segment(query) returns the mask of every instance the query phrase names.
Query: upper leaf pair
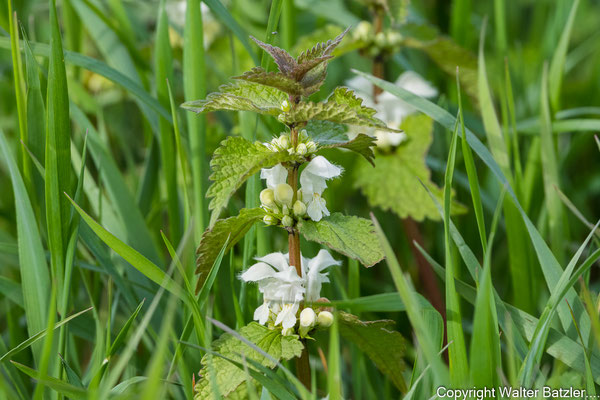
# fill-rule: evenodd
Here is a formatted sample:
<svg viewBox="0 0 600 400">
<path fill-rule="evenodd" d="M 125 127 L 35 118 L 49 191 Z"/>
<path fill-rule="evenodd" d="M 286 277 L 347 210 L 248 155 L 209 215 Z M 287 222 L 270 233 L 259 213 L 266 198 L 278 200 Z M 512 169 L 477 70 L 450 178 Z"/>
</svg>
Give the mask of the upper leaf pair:
<svg viewBox="0 0 600 400">
<path fill-rule="evenodd" d="M 279 72 L 268 72 L 259 67 L 234 78 L 273 87 L 285 92 L 293 96 L 308 96 L 318 91 L 326 76 L 327 61 L 333 58 L 332 53 L 348 31 L 348 28 L 334 39 L 318 44 L 309 50 L 302 52 L 296 60 L 286 51 L 278 47 L 263 42 L 255 38 L 251 37 L 259 46 L 272 56 L 279 69 Z"/>
</svg>

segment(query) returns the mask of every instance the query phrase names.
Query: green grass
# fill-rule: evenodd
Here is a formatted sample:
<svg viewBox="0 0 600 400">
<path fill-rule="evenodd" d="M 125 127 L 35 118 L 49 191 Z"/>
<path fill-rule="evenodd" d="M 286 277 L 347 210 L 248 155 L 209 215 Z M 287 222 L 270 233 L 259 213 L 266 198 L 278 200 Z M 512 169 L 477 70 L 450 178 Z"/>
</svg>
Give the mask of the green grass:
<svg viewBox="0 0 600 400">
<path fill-rule="evenodd" d="M 439 387 L 543 386 L 583 388 L 593 395 L 600 389 L 599 249 L 600 191 L 600 68 L 599 6 L 596 2 L 488 1 L 391 2 L 382 29 L 400 31 L 404 42 L 380 57 L 354 37 L 359 21 L 373 21 L 366 2 L 142 0 L 11 0 L 0 7 L 0 214 L 0 399 L 119 399 L 192 398 L 204 354 L 223 357 L 245 374 L 247 399 L 431 398 Z M 249 39 L 249 35 L 289 50 L 333 38 L 349 25 L 354 25 L 329 63 L 326 82 L 312 100 L 322 100 L 329 90 L 359 75 L 434 120 L 433 143 L 426 157 L 434 186 L 415 177 L 409 190 L 429 192 L 440 217 L 416 222 L 424 243 L 415 245 L 434 270 L 435 277 L 422 274 L 403 225 L 392 211 L 372 207 L 352 183 L 364 160 L 332 149 L 322 153 L 345 170 L 341 179 L 329 182 L 325 197 L 329 211 L 371 218 L 386 259 L 369 269 L 339 253 L 331 252 L 343 265 L 332 269 L 322 292 L 336 310 L 351 312 L 365 321 L 388 319 L 404 339 L 403 363 L 393 372 L 405 382 L 405 393 L 365 354 L 345 336 L 341 317 L 328 330 L 317 330 L 308 345 L 312 370 L 312 388 L 305 388 L 296 376 L 295 361 L 277 361 L 273 370 L 251 358 L 234 359 L 215 352 L 211 343 L 225 332 L 244 343 L 242 348 L 269 356 L 235 330 L 249 323 L 262 299 L 254 285 L 242 283 L 237 276 L 258 256 L 287 249 L 287 235 L 258 223 L 229 250 L 229 240 L 213 250 L 216 260 L 201 278 L 196 273 L 196 249 L 209 223 L 207 194 L 211 159 L 220 142 L 232 135 L 266 143 L 286 129 L 274 118 L 249 112 L 193 114 L 178 107 L 182 102 L 203 99 L 231 77 L 257 66 L 276 72 L 276 64 Z M 221 217 L 238 215 L 239 209 L 257 207 L 264 183 L 256 174 L 230 199 Z M 438 89 L 439 95 L 425 100 L 393 84 L 406 68 L 418 72 Z M 445 304 L 443 310 L 435 310 L 427 296 L 436 284 Z M 208 368 L 212 394 L 219 394 L 219 372 Z M 303 255 L 313 257 L 321 246 L 302 240 Z M 374 60 L 383 65 L 383 75 L 372 69 Z"/>
</svg>

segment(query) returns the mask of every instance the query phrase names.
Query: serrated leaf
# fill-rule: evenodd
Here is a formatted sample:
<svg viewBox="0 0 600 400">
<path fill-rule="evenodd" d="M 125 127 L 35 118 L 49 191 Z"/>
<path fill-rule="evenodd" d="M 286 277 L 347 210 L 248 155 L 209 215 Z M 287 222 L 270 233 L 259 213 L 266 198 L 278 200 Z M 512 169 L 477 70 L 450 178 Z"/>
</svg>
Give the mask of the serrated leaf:
<svg viewBox="0 0 600 400">
<path fill-rule="evenodd" d="M 240 334 L 272 357 L 273 359 L 269 359 L 228 333 L 223 334 L 220 338 L 214 341 L 212 346 L 213 351 L 236 362 L 243 363 L 242 355 L 259 363 L 269 368 L 273 368 L 277 365 L 273 360 L 288 360 L 300 356 L 304 346 L 297 336 L 282 336 L 280 330 L 272 330 L 255 322 L 253 322 L 239 330 Z M 245 382 L 247 375 L 243 370 L 226 360 L 211 354 L 206 354 L 202 359 L 202 368 L 200 372 L 201 380 L 195 385 L 195 399 L 214 399 L 210 382 L 209 365 L 214 374 L 215 381 L 222 396 L 226 398 L 231 395 L 235 398 L 236 390 Z M 248 369 L 253 368 L 248 363 Z"/>
<path fill-rule="evenodd" d="M 213 174 L 209 177 L 213 182 L 207 192 L 207 197 L 212 198 L 208 208 L 212 211 L 209 227 L 213 227 L 222 210 L 227 204 L 233 194 L 247 179 L 262 168 L 268 168 L 280 163 L 299 160 L 299 156 L 290 154 L 286 152 L 273 152 L 261 143 L 252 143 L 242 137 L 229 137 L 221 143 L 220 147 L 215 151 L 211 164 Z"/>
<path fill-rule="evenodd" d="M 372 221 L 354 216 L 347 216 L 340 213 L 335 213 L 317 222 L 306 220 L 298 223 L 299 232 L 308 240 L 322 244 L 340 253 L 357 260 L 367 267 L 370 267 L 376 264 L 384 258 L 384 254 L 378 239 L 374 232 Z"/>
<path fill-rule="evenodd" d="M 327 24 L 321 28 L 314 30 L 298 39 L 292 51 L 292 54 L 298 54 L 302 52 L 302 49 L 306 49 L 315 45 L 315 43 L 326 42 L 330 38 L 339 35 L 343 30 L 340 26 L 332 24 Z M 350 35 L 349 37 L 345 37 L 345 40 L 336 47 L 331 53 L 335 58 L 348 52 L 360 48 L 360 43 Z"/>
<path fill-rule="evenodd" d="M 376 110 L 362 105 L 362 100 L 356 96 L 353 91 L 343 87 L 338 87 L 325 102 L 317 103 L 308 101 L 299 103 L 288 113 L 283 114 L 285 119 L 288 124 L 308 121 L 311 120 L 321 120 L 344 124 L 374 127 L 384 130 L 397 131 L 388 127 L 384 122 L 375 117 Z"/>
<path fill-rule="evenodd" d="M 365 354 L 370 358 L 380 371 L 384 373 L 394 384 L 401 392 L 406 393 L 407 387 L 402 374 L 406 367 L 403 357 L 406 352 L 407 347 L 405 338 L 398 332 L 394 330 L 395 322 L 391 320 L 366 321 L 361 321 L 358 317 L 348 313 L 340 312 L 338 321 L 341 335 L 346 339 L 352 342 Z"/>
<path fill-rule="evenodd" d="M 219 88 L 219 92 L 209 94 L 206 99 L 187 102 L 182 104 L 183 108 L 199 113 L 222 110 L 245 111 L 250 111 L 262 114 L 277 116 L 281 113 L 281 103 L 289 97 L 285 93 L 278 89 L 249 81 L 238 81 L 231 84 L 223 85 Z"/>
<path fill-rule="evenodd" d="M 253 224 L 261 219 L 266 213 L 260 208 L 255 208 L 251 209 L 241 209 L 239 215 L 225 219 L 217 220 L 213 227 L 206 230 L 203 234 L 197 250 L 196 274 L 200 274 L 196 289 L 196 293 L 198 293 L 222 247 L 229 237 L 228 245 L 225 250 L 226 253 L 243 237 Z"/>
<path fill-rule="evenodd" d="M 314 141 L 318 144 L 323 146 L 345 142 L 349 139 L 346 133 L 347 129 L 344 125 L 328 121 L 316 120 L 312 120 L 307 123 L 305 127 L 308 135 Z"/>
<path fill-rule="evenodd" d="M 259 40 L 252 36 L 250 36 L 253 41 L 260 47 L 272 56 L 280 71 L 287 76 L 291 76 L 293 71 L 298 65 L 295 59 L 286 51 L 280 48 L 263 42 Z"/>
<path fill-rule="evenodd" d="M 341 147 L 355 152 L 363 156 L 369 162 L 374 165 L 373 160 L 375 156 L 372 147 L 375 146 L 375 138 L 361 133 L 351 140 L 346 133 L 346 126 L 328 121 L 308 121 L 305 128 L 310 139 L 317 143 L 320 148 L 332 148 Z"/>
<path fill-rule="evenodd" d="M 281 72 L 266 71 L 261 67 L 256 67 L 239 76 L 232 78 L 256 83 L 272 87 L 292 95 L 306 95 L 302 85 Z"/>
<path fill-rule="evenodd" d="M 330 56 L 335 48 L 340 44 L 342 40 L 349 30 L 349 28 L 346 29 L 334 39 L 323 43 L 319 43 L 312 48 L 303 52 L 298 56 L 297 61 L 300 68 L 305 64 L 309 64 L 311 61 Z"/>
<path fill-rule="evenodd" d="M 439 220 L 440 216 L 436 206 L 431 198 L 420 184 L 419 180 L 423 182 L 432 192 L 435 196 L 441 199 L 443 191 L 431 181 L 431 173 L 426 164 L 425 158 L 432 141 L 433 119 L 423 114 L 407 116 L 401 126 L 407 136 L 406 142 L 398 147 L 393 153 L 378 155 L 375 168 L 362 164 L 357 165 L 355 172 L 355 186 L 360 189 L 372 206 L 392 211 L 402 218 L 410 217 L 418 221 L 428 218 L 434 220 Z M 456 204 L 452 211 L 461 211 L 460 205 Z"/>
</svg>

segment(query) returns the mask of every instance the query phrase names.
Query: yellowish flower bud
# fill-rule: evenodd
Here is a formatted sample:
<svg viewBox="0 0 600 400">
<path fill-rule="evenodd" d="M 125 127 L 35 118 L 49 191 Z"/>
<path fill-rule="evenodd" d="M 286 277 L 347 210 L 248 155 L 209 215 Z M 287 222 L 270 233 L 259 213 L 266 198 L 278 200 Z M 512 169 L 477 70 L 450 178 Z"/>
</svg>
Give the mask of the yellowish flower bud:
<svg viewBox="0 0 600 400">
<path fill-rule="evenodd" d="M 314 141 L 310 141 L 306 143 L 307 151 L 307 152 L 312 153 L 316 151 L 317 150 L 317 146 L 315 142 Z"/>
<path fill-rule="evenodd" d="M 304 155 L 308 152 L 307 147 L 307 145 L 303 143 L 299 143 L 296 148 L 296 153 L 300 155 Z"/>
<path fill-rule="evenodd" d="M 293 212 L 295 216 L 299 217 L 303 217 L 306 213 L 307 208 L 305 204 L 302 201 L 298 200 L 294 203 L 293 208 Z"/>
<path fill-rule="evenodd" d="M 299 133 L 299 140 L 303 141 L 304 140 L 308 137 L 308 133 L 306 129 L 302 129 Z"/>
<path fill-rule="evenodd" d="M 282 218 L 281 223 L 284 227 L 290 227 L 292 226 L 294 221 L 289 215 L 286 215 Z"/>
<path fill-rule="evenodd" d="M 384 33 L 382 32 L 380 32 L 376 34 L 375 39 L 375 44 L 380 48 L 381 48 L 385 47 L 386 43 L 386 38 Z"/>
<path fill-rule="evenodd" d="M 281 105 L 281 110 L 284 112 L 289 112 L 291 108 L 291 106 L 288 100 L 284 100 Z"/>
<path fill-rule="evenodd" d="M 277 219 L 273 216 L 269 215 L 265 215 L 263 218 L 263 222 L 268 225 L 276 225 L 277 223 Z"/>
<path fill-rule="evenodd" d="M 274 193 L 272 189 L 265 189 L 260 192 L 260 198 L 261 204 L 265 206 L 270 208 L 276 206 L 275 202 Z"/>
<path fill-rule="evenodd" d="M 283 149 L 287 149 L 290 145 L 289 137 L 286 135 L 281 135 L 278 139 L 278 145 Z"/>
<path fill-rule="evenodd" d="M 291 206 L 293 197 L 293 190 L 291 186 L 286 183 L 281 183 L 276 186 L 274 190 L 274 198 L 276 202 L 290 206 Z"/>
<path fill-rule="evenodd" d="M 328 328 L 329 327 L 333 324 L 334 318 L 333 314 L 331 312 L 327 311 L 321 311 L 318 315 L 317 317 L 317 321 L 318 325 L 324 328 Z"/>
</svg>

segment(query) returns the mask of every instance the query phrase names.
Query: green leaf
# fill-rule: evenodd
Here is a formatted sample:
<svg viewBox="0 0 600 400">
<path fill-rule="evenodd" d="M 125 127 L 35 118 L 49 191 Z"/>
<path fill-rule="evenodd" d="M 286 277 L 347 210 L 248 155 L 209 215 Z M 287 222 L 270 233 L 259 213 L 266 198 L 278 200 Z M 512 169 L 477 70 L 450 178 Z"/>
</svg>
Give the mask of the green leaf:
<svg viewBox="0 0 600 400">
<path fill-rule="evenodd" d="M 366 219 L 353 216 L 347 216 L 340 213 L 335 213 L 317 222 L 306 220 L 298 223 L 299 232 L 308 240 L 322 244 L 340 253 L 357 260 L 367 267 L 370 267 L 376 264 L 384 258 L 384 254 L 378 239 L 375 234 L 372 222 Z"/>
<path fill-rule="evenodd" d="M 229 137 L 221 143 L 220 147 L 215 151 L 211 164 L 214 173 L 209 177 L 213 182 L 207 192 L 207 197 L 212 198 L 209 207 L 212 211 L 209 227 L 213 227 L 222 210 L 227 204 L 233 194 L 248 178 L 263 168 L 268 168 L 283 162 L 299 160 L 299 156 L 290 154 L 286 152 L 273 152 L 261 143 L 252 143 L 242 137 Z"/>
<path fill-rule="evenodd" d="M 260 208 L 254 208 L 252 209 L 242 209 L 238 215 L 230 218 L 217 220 L 213 227 L 206 230 L 203 234 L 197 250 L 197 267 L 195 273 L 200 275 L 196 289 L 196 294 L 199 291 L 220 251 L 226 242 L 228 243 L 225 252 L 228 252 L 237 242 L 243 238 L 246 233 L 254 223 L 260 220 L 266 213 Z"/>
<path fill-rule="evenodd" d="M 16 221 L 18 242 L 19 264 L 21 279 L 21 287 L 25 307 L 28 333 L 33 335 L 45 329 L 47 320 L 47 305 L 50 298 L 50 279 L 45 254 L 33 209 L 24 183 L 15 160 L 7 142 L 4 134 L 0 129 L 0 151 L 3 155 L 2 159 L 7 166 L 12 183 L 15 201 Z M 39 363 L 38 352 L 33 351 L 35 361 Z"/>
<path fill-rule="evenodd" d="M 549 73 L 549 80 L 548 82 L 550 95 L 550 99 L 553 109 L 557 111 L 560 105 L 560 96 L 565 62 L 571 33 L 574 23 L 575 17 L 579 4 L 579 0 L 574 0 L 568 18 L 558 44 L 552 58 Z"/>
<path fill-rule="evenodd" d="M 375 146 L 375 138 L 365 134 L 360 134 L 351 140 L 346 133 L 346 126 L 328 121 L 313 120 L 308 122 L 305 128 L 311 140 L 317 143 L 321 149 L 341 147 L 355 152 L 363 156 L 370 163 L 374 166 L 374 160 L 375 155 L 372 148 Z"/>
<path fill-rule="evenodd" d="M 36 342 L 43 338 L 49 333 L 49 329 L 46 328 L 25 340 L 0 357 L 0 362 L 16 354 L 32 345 Z M 88 311 L 92 309 L 91 307 L 65 318 L 53 325 L 52 331 L 64 325 L 70 321 L 74 319 Z"/>
<path fill-rule="evenodd" d="M 233 78 L 272 87 L 292 95 L 298 95 L 307 96 L 311 94 L 305 90 L 301 84 L 281 72 L 266 71 L 260 67 L 255 67 L 253 69 Z"/>
<path fill-rule="evenodd" d="M 423 182 L 440 200 L 443 192 L 436 184 L 431 181 L 431 173 L 425 162 L 425 158 L 433 139 L 433 119 L 423 114 L 407 116 L 403 121 L 401 127 L 407 136 L 407 140 L 392 153 L 378 155 L 375 169 L 363 163 L 357 165 L 355 171 L 355 186 L 360 189 L 372 206 L 392 211 L 402 218 L 410 217 L 418 221 L 428 218 L 434 220 L 440 220 L 439 213 L 433 201 L 421 185 L 419 181 Z M 455 203 L 453 211 L 463 211 L 462 207 Z"/>
<path fill-rule="evenodd" d="M 70 138 L 71 130 L 69 114 L 69 103 L 65 65 L 60 30 L 56 13 L 55 0 L 50 0 L 51 50 L 49 62 L 47 96 L 47 135 L 45 155 L 45 184 L 46 218 L 48 230 L 48 243 L 51 256 L 51 265 L 52 277 L 62 283 L 66 247 L 70 233 L 69 224 L 71 209 L 67 198 L 63 196 L 64 192 L 71 193 L 71 145 Z"/>
<path fill-rule="evenodd" d="M 297 123 L 312 120 L 321 120 L 344 124 L 373 127 L 390 131 L 397 131 L 386 126 L 384 122 L 374 117 L 376 110 L 362 105 L 362 100 L 356 96 L 353 91 L 343 87 L 338 87 L 325 102 L 315 103 L 310 101 L 300 102 L 289 112 L 283 114 L 284 120 L 287 124 Z"/>
<path fill-rule="evenodd" d="M 289 98 L 285 93 L 278 89 L 256 83 L 245 81 L 236 81 L 235 83 L 222 85 L 219 92 L 209 94 L 206 99 L 187 102 L 182 105 L 183 108 L 199 113 L 221 110 L 246 111 L 251 111 L 263 114 L 276 116 L 281 113 L 281 104 Z"/>
<path fill-rule="evenodd" d="M 381 320 L 364 322 L 354 315 L 343 312 L 339 312 L 338 319 L 340 331 L 343 337 L 352 342 L 375 363 L 378 369 L 388 377 L 401 392 L 406 393 L 407 389 L 406 384 L 402 375 L 404 370 L 406 370 L 406 365 L 403 358 L 406 352 L 407 346 L 405 338 L 398 332 L 394 330 L 395 322 L 391 320 Z"/>
<path fill-rule="evenodd" d="M 273 330 L 253 322 L 240 329 L 239 333 L 272 357 L 267 357 L 247 345 L 229 333 L 225 333 L 218 339 L 214 341 L 212 347 L 215 352 L 232 360 L 243 364 L 243 357 L 251 359 L 269 368 L 274 368 L 280 359 L 289 360 L 300 355 L 304 346 L 296 335 L 288 336 L 282 336 L 280 330 Z M 209 368 L 214 371 L 216 383 L 222 396 L 226 397 L 234 392 L 240 385 L 244 384 L 247 376 L 244 371 L 228 361 L 207 353 L 202 359 L 203 366 L 199 374 L 202 378 L 195 386 L 195 399 L 210 399 L 214 398 L 210 383 Z"/>
<path fill-rule="evenodd" d="M 375 166 L 374 160 L 375 156 L 374 152 L 372 148 L 376 145 L 375 143 L 376 139 L 374 137 L 361 133 L 353 139 L 346 142 L 320 147 L 323 148 L 334 148 L 339 147 L 347 149 L 357 153 L 361 155 L 373 166 Z"/>
<path fill-rule="evenodd" d="M 29 367 L 11 360 L 12 364 L 24 373 L 35 379 L 39 382 L 61 394 L 73 399 L 88 399 L 87 390 L 75 386 L 53 377 L 47 376 L 43 376 L 37 371 Z"/>
<path fill-rule="evenodd" d="M 253 41 L 260 47 L 270 55 L 278 66 L 280 72 L 287 76 L 291 76 L 293 71 L 298 65 L 296 60 L 285 50 L 267 43 L 265 43 L 252 36 L 250 36 Z"/>
</svg>

